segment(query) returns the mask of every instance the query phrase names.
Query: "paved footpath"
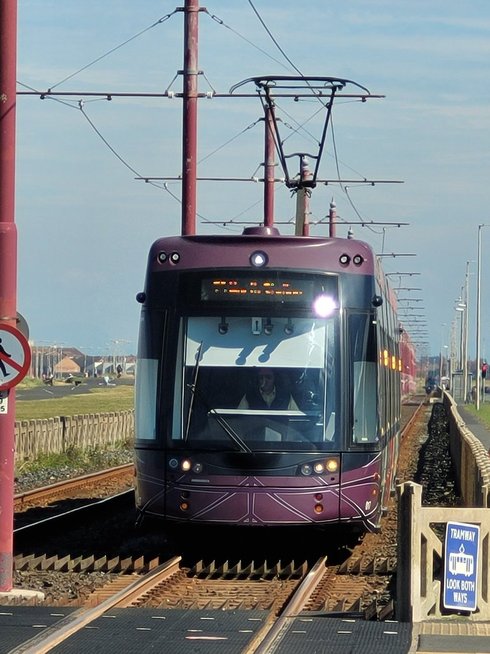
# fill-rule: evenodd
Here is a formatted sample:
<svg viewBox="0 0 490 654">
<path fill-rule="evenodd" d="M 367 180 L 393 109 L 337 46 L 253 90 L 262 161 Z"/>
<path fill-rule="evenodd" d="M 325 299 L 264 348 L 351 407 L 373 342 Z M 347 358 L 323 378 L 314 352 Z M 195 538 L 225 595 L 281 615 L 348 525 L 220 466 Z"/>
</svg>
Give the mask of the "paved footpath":
<svg viewBox="0 0 490 654">
<path fill-rule="evenodd" d="M 458 405 L 457 410 L 463 420 L 468 428 L 483 444 L 486 450 L 490 452 L 490 430 L 482 424 L 474 414 L 464 408 L 464 405 Z"/>
</svg>

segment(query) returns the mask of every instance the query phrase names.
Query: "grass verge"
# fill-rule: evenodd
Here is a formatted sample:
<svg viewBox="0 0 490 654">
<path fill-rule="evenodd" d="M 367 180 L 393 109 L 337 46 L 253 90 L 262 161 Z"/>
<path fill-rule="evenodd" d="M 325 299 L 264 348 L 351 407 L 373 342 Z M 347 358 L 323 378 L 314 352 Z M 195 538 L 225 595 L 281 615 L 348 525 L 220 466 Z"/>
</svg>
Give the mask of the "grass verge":
<svg viewBox="0 0 490 654">
<path fill-rule="evenodd" d="M 99 413 L 114 412 L 130 410 L 134 408 L 134 387 L 125 385 L 108 388 L 94 388 L 87 393 L 73 394 L 60 398 L 51 398 L 40 400 L 22 400 L 16 402 L 16 420 L 22 420 L 43 419 L 58 416 L 68 416 Z"/>
<path fill-rule="evenodd" d="M 465 404 L 464 409 L 471 413 L 485 426 L 490 429 L 490 401 L 487 397 L 485 402 L 481 402 L 479 411 L 476 411 L 475 404 Z"/>
<path fill-rule="evenodd" d="M 91 448 L 87 450 L 77 449 L 73 449 L 63 453 L 59 453 L 43 454 L 34 460 L 30 461 L 24 461 L 16 466 L 16 476 L 30 474 L 45 473 L 46 470 L 61 473 L 66 472 L 66 476 L 73 476 L 73 470 L 80 474 L 85 474 L 129 462 L 131 458 L 129 443 L 120 443 L 113 449 L 109 450 L 98 448 Z"/>
</svg>

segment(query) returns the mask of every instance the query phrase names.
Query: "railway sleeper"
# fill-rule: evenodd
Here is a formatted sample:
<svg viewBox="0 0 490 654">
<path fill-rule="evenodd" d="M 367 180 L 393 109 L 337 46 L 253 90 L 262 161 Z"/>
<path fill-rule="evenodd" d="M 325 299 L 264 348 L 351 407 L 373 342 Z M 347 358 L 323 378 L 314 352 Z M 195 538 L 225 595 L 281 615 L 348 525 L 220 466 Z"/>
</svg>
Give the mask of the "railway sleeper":
<svg viewBox="0 0 490 654">
<path fill-rule="evenodd" d="M 159 557 L 147 560 L 142 555 L 136 558 L 130 557 L 123 559 L 116 557 L 108 560 L 107 556 L 103 556 L 96 559 L 93 554 L 87 557 L 79 556 L 74 558 L 70 555 L 61 556 L 43 554 L 39 555 L 31 554 L 27 555 L 19 554 L 14 557 L 14 570 L 19 571 L 31 570 L 65 572 L 96 572 L 130 574 L 135 572 L 142 573 L 151 571 L 160 565 Z"/>
<path fill-rule="evenodd" d="M 305 575 L 308 569 L 308 563 L 304 562 L 297 566 L 294 561 L 284 565 L 280 562 L 269 565 L 266 562 L 258 564 L 253 561 L 245 564 L 240 561 L 232 565 L 227 561 L 219 565 L 214 561 L 208 564 L 200 560 L 191 569 L 189 573 L 189 577 L 195 577 L 199 579 L 234 579 L 238 580 L 257 579 L 272 579 L 276 578 L 285 579 L 300 579 Z"/>
<path fill-rule="evenodd" d="M 393 574 L 396 569 L 396 557 L 376 557 L 374 558 L 362 557 L 353 561 L 349 559 L 343 563 L 338 567 L 337 574 L 342 575 L 357 575 L 388 574 Z"/>
</svg>

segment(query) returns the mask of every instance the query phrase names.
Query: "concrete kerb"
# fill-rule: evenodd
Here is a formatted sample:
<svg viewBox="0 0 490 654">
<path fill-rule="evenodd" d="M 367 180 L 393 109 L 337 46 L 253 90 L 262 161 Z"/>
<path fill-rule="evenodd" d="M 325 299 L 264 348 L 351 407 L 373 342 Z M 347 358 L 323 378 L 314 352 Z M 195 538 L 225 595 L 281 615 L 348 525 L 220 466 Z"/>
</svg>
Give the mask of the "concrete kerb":
<svg viewBox="0 0 490 654">
<path fill-rule="evenodd" d="M 15 600 L 37 600 L 41 602 L 45 600 L 45 594 L 40 591 L 32 590 L 21 588 L 14 588 L 9 591 L 0 591 L 0 604 L 2 599 Z"/>
</svg>

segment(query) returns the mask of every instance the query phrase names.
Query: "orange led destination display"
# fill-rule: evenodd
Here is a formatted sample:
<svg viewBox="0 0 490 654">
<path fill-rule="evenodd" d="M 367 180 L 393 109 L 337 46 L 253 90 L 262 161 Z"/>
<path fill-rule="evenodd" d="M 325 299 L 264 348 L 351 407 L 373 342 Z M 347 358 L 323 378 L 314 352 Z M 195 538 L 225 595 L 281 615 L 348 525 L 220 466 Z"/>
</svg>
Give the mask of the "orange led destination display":
<svg viewBox="0 0 490 654">
<path fill-rule="evenodd" d="M 310 279 L 286 279 L 235 277 L 218 277 L 201 279 L 201 301 L 208 302 L 244 302 L 265 301 L 298 302 L 302 304 L 313 300 L 314 290 L 314 281 Z"/>
</svg>

